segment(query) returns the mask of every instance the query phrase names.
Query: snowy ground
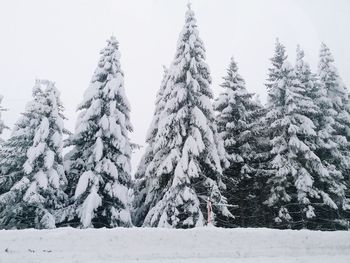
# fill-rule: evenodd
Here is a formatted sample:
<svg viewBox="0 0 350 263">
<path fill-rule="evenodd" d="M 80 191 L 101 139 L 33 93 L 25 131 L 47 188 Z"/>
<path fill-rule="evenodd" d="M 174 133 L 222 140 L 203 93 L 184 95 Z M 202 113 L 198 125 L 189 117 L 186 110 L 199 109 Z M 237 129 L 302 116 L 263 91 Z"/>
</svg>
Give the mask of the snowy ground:
<svg viewBox="0 0 350 263">
<path fill-rule="evenodd" d="M 221 263 L 232 262 L 253 263 L 260 263 L 264 262 L 275 263 L 305 262 L 310 263 L 317 262 L 350 263 L 350 232 L 338 232 L 286 231 L 262 229 L 233 229 L 201 228 L 188 230 L 150 229 L 97 229 L 80 230 L 68 228 L 62 228 L 53 230 L 38 230 L 0 231 L 0 263 L 23 262 L 82 262 L 86 263 L 109 262 L 155 262 L 206 263 L 210 262 Z"/>
</svg>

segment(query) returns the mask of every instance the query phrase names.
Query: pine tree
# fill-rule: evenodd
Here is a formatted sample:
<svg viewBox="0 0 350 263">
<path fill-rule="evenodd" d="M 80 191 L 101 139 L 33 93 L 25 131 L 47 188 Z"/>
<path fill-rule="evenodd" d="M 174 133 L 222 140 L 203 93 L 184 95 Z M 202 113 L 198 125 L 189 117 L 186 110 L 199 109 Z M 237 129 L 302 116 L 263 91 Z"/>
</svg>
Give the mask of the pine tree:
<svg viewBox="0 0 350 263">
<path fill-rule="evenodd" d="M 262 125 L 265 130 L 264 136 L 265 136 L 267 143 L 265 150 L 267 154 L 266 161 L 263 166 L 263 167 L 266 172 L 266 177 L 261 190 L 261 203 L 266 205 L 266 201 L 269 197 L 271 190 L 270 185 L 266 184 L 268 179 L 274 176 L 275 169 L 271 167 L 271 152 L 272 146 L 270 140 L 272 131 L 270 126 L 271 120 L 267 117 L 268 113 L 272 110 L 275 105 L 275 101 L 278 101 L 278 99 L 274 99 L 274 96 L 281 97 L 279 89 L 274 87 L 279 80 L 283 78 L 282 69 L 283 64 L 286 62 L 287 58 L 286 51 L 284 45 L 280 43 L 279 39 L 277 38 L 275 43 L 274 56 L 270 60 L 272 64 L 272 68 L 268 68 L 268 76 L 267 81 L 265 84 L 268 94 L 266 108 L 266 113 L 263 119 L 263 125 Z M 266 206 L 265 210 L 263 214 L 264 219 L 263 221 L 265 227 L 271 227 L 272 221 L 275 216 L 275 212 L 270 206 Z M 279 111 L 281 108 L 279 105 Z"/>
<path fill-rule="evenodd" d="M 294 216 L 298 209 L 300 200 L 307 206 L 310 202 L 310 197 L 316 197 L 317 193 L 313 188 L 313 179 L 312 174 L 307 168 L 313 166 L 312 162 L 317 158 L 301 138 L 311 136 L 316 136 L 313 122 L 301 111 L 309 112 L 314 110 L 310 100 L 303 96 L 301 87 L 297 83 L 293 69 L 288 62 L 284 62 L 280 70 L 281 76 L 269 90 L 269 110 L 267 114 L 267 122 L 270 129 L 271 156 L 270 167 L 274 172 L 267 182 L 270 190 L 269 198 L 266 203 L 275 210 L 275 217 L 274 219 L 277 224 L 284 224 L 285 227 L 291 227 L 296 220 Z M 313 206 L 308 206 L 305 212 L 313 217 Z"/>
<path fill-rule="evenodd" d="M 350 210 L 349 203 L 350 196 L 347 187 L 349 184 L 350 161 L 349 157 L 350 135 L 349 129 L 350 121 L 350 111 L 349 94 L 340 77 L 335 66 L 333 57 L 328 47 L 324 44 L 321 44 L 320 59 L 318 67 L 318 77 L 322 85 L 321 94 L 317 101 L 320 108 L 321 109 L 318 122 L 319 126 L 319 147 L 317 152 L 330 174 L 330 178 L 325 190 L 328 194 L 329 198 L 333 200 L 332 209 L 327 206 L 323 208 L 320 214 L 320 218 L 325 219 L 321 223 L 323 227 L 327 229 L 348 228 L 350 215 L 346 211 Z"/>
<path fill-rule="evenodd" d="M 59 98 L 59 93 L 52 82 L 44 80 L 38 80 L 34 88 L 33 93 L 34 100 L 27 104 L 25 112 L 17 122 L 10 138 L 4 143 L 1 159 L 2 176 L 0 182 L 0 188 L 4 190 L 0 197 L 0 228 L 55 228 L 55 210 L 63 207 L 67 199 L 64 189 L 66 182 L 63 166 L 62 153 L 62 136 L 65 131 L 63 124 L 64 117 L 62 113 L 63 107 Z"/>
<path fill-rule="evenodd" d="M 225 206 L 215 205 L 226 200 L 221 195 L 220 187 L 223 186 L 221 179 L 222 170 L 221 163 L 223 152 L 219 151 L 219 143 L 214 118 L 212 103 L 213 96 L 210 87 L 211 79 L 209 70 L 205 60 L 205 50 L 202 41 L 199 37 L 194 13 L 189 6 L 186 16 L 185 25 L 180 35 L 175 58 L 169 70 L 171 89 L 169 96 L 166 101 L 158 122 L 157 134 L 155 135 L 153 148 L 154 156 L 147 168 L 147 175 L 145 205 L 148 209 L 147 214 L 143 222 L 143 226 L 160 227 L 187 228 L 205 225 L 207 198 L 211 198 L 214 204 L 214 220 L 216 214 L 223 213 L 227 216 L 231 216 Z"/>
<path fill-rule="evenodd" d="M 78 108 L 80 112 L 77 122 L 75 132 L 68 141 L 68 145 L 73 146 L 73 150 L 68 154 L 69 160 L 69 191 L 73 201 L 69 208 L 73 208 L 73 214 L 68 213 L 60 219 L 61 221 L 68 218 L 68 224 L 85 228 L 90 227 L 115 227 L 119 226 L 128 227 L 132 225 L 130 212 L 132 199 L 130 161 L 132 147 L 128 135 L 133 130 L 129 119 L 130 111 L 130 106 L 124 91 L 124 75 L 121 69 L 119 44 L 113 35 L 108 41 L 107 45 L 101 52 L 101 57 L 93 76 L 89 87 L 85 93 L 83 101 Z"/>
<path fill-rule="evenodd" d="M 164 72 L 163 77 L 159 91 L 158 91 L 155 103 L 155 109 L 153 119 L 150 127 L 147 133 L 146 140 L 147 146 L 145 152 L 142 157 L 137 170 L 135 174 L 136 183 L 135 183 L 134 216 L 135 225 L 139 226 L 146 215 L 145 212 L 147 212 L 152 204 L 145 201 L 147 194 L 146 182 L 150 176 L 149 171 L 153 169 L 150 165 L 154 157 L 153 149 L 155 142 L 155 138 L 157 134 L 158 130 L 158 126 L 159 120 L 161 114 L 164 109 L 165 104 L 169 96 L 172 86 L 170 80 L 170 76 L 167 68 L 164 66 Z M 155 195 L 158 194 L 155 192 L 151 192 Z M 149 196 L 152 193 L 148 193 Z"/>
<path fill-rule="evenodd" d="M 225 195 L 228 199 L 228 203 L 232 205 L 238 205 L 238 209 L 231 209 L 232 213 L 235 215 L 237 224 L 241 226 L 257 226 L 259 219 L 256 217 L 261 216 L 261 208 L 259 207 L 261 186 L 260 180 L 257 176 L 259 173 L 259 164 L 262 160 L 260 153 L 262 131 L 260 130 L 262 118 L 265 112 L 262 106 L 253 100 L 253 93 L 248 92 L 245 86 L 245 81 L 238 72 L 238 68 L 236 62 L 232 58 L 223 83 L 221 86 L 224 90 L 219 96 L 215 103 L 215 110 L 219 112 L 216 121 L 220 136 L 224 142 L 227 158 L 230 162 L 230 166 L 224 171 L 224 181 L 227 187 Z M 230 226 L 230 222 L 221 222 L 222 225 Z"/>
</svg>

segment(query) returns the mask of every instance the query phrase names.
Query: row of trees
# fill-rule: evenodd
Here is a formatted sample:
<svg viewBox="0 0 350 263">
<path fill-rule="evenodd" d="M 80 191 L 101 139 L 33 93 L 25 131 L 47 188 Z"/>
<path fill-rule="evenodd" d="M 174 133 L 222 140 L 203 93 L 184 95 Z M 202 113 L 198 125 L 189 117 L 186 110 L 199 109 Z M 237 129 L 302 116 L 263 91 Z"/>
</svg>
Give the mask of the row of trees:
<svg viewBox="0 0 350 263">
<path fill-rule="evenodd" d="M 222 85 L 224 91 L 215 102 L 215 108 L 218 112 L 217 123 L 220 136 L 223 140 L 230 165 L 224 171 L 224 177 L 227 188 L 223 191 L 229 202 L 238 206 L 230 211 L 236 216 L 235 224 L 239 226 L 262 227 L 325 229 L 348 229 L 350 216 L 349 146 L 350 108 L 349 94 L 342 82 L 335 67 L 333 58 L 327 46 L 322 43 L 317 74 L 312 73 L 309 64 L 304 61 L 304 52 L 297 46 L 296 62 L 294 67 L 288 62 L 284 46 L 277 40 L 274 54 L 266 85 L 268 93 L 268 101 L 266 107 L 262 107 L 260 103 L 253 100 L 253 94 L 247 92 L 243 78 L 239 75 L 236 63 L 232 60 Z M 227 226 L 232 226 L 231 220 L 217 223 Z"/>
<path fill-rule="evenodd" d="M 101 52 L 101 57 L 82 102 L 78 107 L 79 114 L 74 133 L 69 133 L 64 127 L 63 107 L 53 82 L 38 79 L 33 90 L 33 98 L 16 124 L 9 139 L 2 143 L 0 155 L 0 228 L 51 228 L 59 226 L 90 227 L 128 227 L 133 226 L 187 228 L 205 225 L 209 215 L 216 226 L 225 226 L 327 229 L 347 229 L 349 225 L 350 194 L 349 189 L 350 102 L 348 92 L 341 81 L 328 48 L 322 43 L 318 73 L 314 74 L 304 59 L 304 52 L 298 46 L 296 63 L 293 67 L 287 60 L 284 46 L 277 41 L 267 82 L 268 102 L 265 107 L 247 91 L 244 80 L 239 74 L 236 62 L 232 58 L 222 85 L 223 91 L 214 102 L 209 68 L 205 61 L 205 49 L 199 34 L 194 14 L 189 5 L 184 26 L 180 35 L 174 60 L 165 72 L 157 97 L 153 119 L 146 139 L 147 147 L 133 179 L 131 175 L 130 158 L 134 146 L 128 137 L 132 129 L 129 118 L 130 106 L 125 95 L 118 43 L 114 37 L 110 38 L 106 47 Z M 208 215 L 207 210 L 208 199 L 212 204 L 213 213 Z M 62 147 L 69 147 L 70 151 L 63 158 Z M 0 130 L 7 127 L 0 121 Z"/>
</svg>

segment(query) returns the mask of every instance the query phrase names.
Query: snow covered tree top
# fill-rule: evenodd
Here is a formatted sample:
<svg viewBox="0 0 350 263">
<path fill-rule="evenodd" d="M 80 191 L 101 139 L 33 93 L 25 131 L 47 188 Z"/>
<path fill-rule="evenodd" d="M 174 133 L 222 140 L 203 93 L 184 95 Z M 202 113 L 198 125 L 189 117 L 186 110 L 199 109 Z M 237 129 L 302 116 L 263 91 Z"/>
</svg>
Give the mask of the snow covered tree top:
<svg viewBox="0 0 350 263">
<path fill-rule="evenodd" d="M 221 127 L 219 132 L 229 133 L 227 137 L 231 137 L 233 134 L 229 131 L 228 126 L 232 128 L 235 127 L 237 128 L 238 123 L 232 124 L 240 119 L 240 125 L 243 125 L 243 120 L 247 122 L 250 117 L 248 112 L 259 107 L 255 102 L 251 101 L 254 94 L 248 92 L 245 86 L 245 82 L 241 75 L 238 72 L 238 67 L 233 57 L 232 56 L 229 66 L 227 70 L 227 75 L 223 77 L 224 81 L 220 86 L 225 89 L 219 96 L 216 100 L 214 104 L 215 109 L 220 112 L 220 121 L 217 119 L 218 126 Z"/>
<path fill-rule="evenodd" d="M 301 74 L 301 76 L 299 76 L 301 81 L 305 81 L 309 80 L 310 82 L 311 75 L 313 75 L 309 64 L 304 60 L 305 54 L 304 52 L 299 45 L 297 45 L 296 52 L 296 58 L 295 69 L 297 74 Z M 308 84 L 311 85 L 311 83 Z"/>
<path fill-rule="evenodd" d="M 238 68 L 237 64 L 234 59 L 234 57 L 231 57 L 229 67 L 227 70 L 227 76 L 224 77 L 224 83 L 220 85 L 225 88 L 225 87 L 230 88 L 234 90 L 241 89 L 239 88 L 244 88 L 245 90 L 245 81 L 238 72 Z"/>
<path fill-rule="evenodd" d="M 320 57 L 320 61 L 318 67 L 318 71 L 323 70 L 330 67 L 331 64 L 334 63 L 334 59 L 332 54 L 331 53 L 329 48 L 328 47 L 325 43 L 321 43 L 321 47 L 319 57 Z M 332 70 L 335 70 L 335 68 L 332 68 Z"/>
<path fill-rule="evenodd" d="M 281 87 L 279 87 L 281 83 L 279 83 L 280 81 L 283 77 L 283 66 L 286 62 L 287 56 L 285 53 L 285 46 L 280 43 L 278 38 L 277 37 L 275 47 L 274 56 L 270 59 L 273 67 L 268 69 L 269 72 L 268 75 L 267 83 L 264 85 L 267 87 L 268 95 L 268 101 L 267 105 L 268 107 L 273 106 L 273 96 L 277 95 L 276 91 Z"/>
<path fill-rule="evenodd" d="M 205 87 L 210 86 L 211 79 L 208 65 L 204 61 L 206 57 L 205 50 L 203 42 L 199 36 L 199 33 L 197 27 L 197 21 L 194 12 L 189 5 L 185 17 L 185 24 L 179 37 L 177 47 L 177 51 L 175 55 L 175 59 L 172 65 L 169 70 L 175 78 L 175 83 L 177 79 L 182 82 L 183 72 L 184 67 L 188 67 L 189 62 L 190 69 L 194 74 L 201 70 L 201 74 L 204 74 L 203 83 L 202 88 L 204 88 L 206 94 L 212 98 L 213 96 L 211 90 Z M 186 78 L 188 78 L 187 83 L 190 83 L 190 79 L 191 75 L 187 75 Z"/>
<path fill-rule="evenodd" d="M 318 73 L 320 79 L 326 86 L 327 91 L 329 96 L 330 95 L 336 97 L 338 93 L 343 94 L 343 95 L 347 93 L 347 91 L 344 85 L 334 64 L 334 59 L 329 48 L 323 43 L 322 42 L 319 56 Z"/>
<path fill-rule="evenodd" d="M 296 68 L 298 71 L 302 71 L 302 67 L 306 64 L 308 64 L 303 61 L 305 55 L 304 51 L 301 49 L 300 45 L 297 45 L 296 54 Z"/>
<path fill-rule="evenodd" d="M 287 59 L 287 55 L 284 53 L 286 52 L 285 47 L 282 43 L 281 44 L 278 38 L 276 39 L 275 48 L 275 53 L 273 58 L 271 58 L 272 64 L 277 68 L 281 68 L 283 64 L 283 62 Z"/>
<path fill-rule="evenodd" d="M 78 110 L 85 109 L 89 108 L 93 100 L 99 97 L 103 93 L 104 98 L 111 101 L 116 100 L 122 105 L 119 105 L 123 108 L 123 112 L 126 116 L 127 125 L 127 129 L 131 131 L 132 127 L 129 121 L 130 105 L 127 98 L 125 94 L 124 85 L 124 74 L 121 69 L 120 60 L 121 55 L 118 49 L 119 43 L 113 35 L 111 38 L 107 40 L 107 46 L 100 52 L 101 56 L 99 61 L 98 66 L 95 71 L 91 81 L 90 86 L 85 93 L 83 102 L 79 105 Z"/>
</svg>

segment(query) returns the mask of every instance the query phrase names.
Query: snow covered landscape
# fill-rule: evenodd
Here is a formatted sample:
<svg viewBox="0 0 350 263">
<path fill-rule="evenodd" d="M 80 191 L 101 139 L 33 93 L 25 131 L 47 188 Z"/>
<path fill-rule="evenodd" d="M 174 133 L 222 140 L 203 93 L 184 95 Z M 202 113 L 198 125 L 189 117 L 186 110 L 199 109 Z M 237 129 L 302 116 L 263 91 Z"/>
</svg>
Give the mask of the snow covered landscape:
<svg viewBox="0 0 350 263">
<path fill-rule="evenodd" d="M 140 228 L 96 229 L 81 230 L 69 228 L 65 228 L 54 230 L 40 230 L 0 231 L 0 263 L 69 262 L 94 263 L 105 262 L 110 263 L 121 262 L 190 263 L 229 263 L 233 262 L 248 263 L 348 263 L 350 259 L 350 233 L 345 231 L 327 232 L 300 230 L 302 231 L 262 229 L 226 229 L 203 227 L 189 230 L 181 230 Z"/>
<path fill-rule="evenodd" d="M 0 96 L 0 263 L 17 262 L 176 262 L 311 263 L 350 263 L 350 74 L 350 36 L 344 34 L 350 22 L 350 2 L 346 0 L 284 0 L 250 0 L 223 1 L 205 0 L 126 0 L 75 1 L 17 0 L 6 3 L 6 12 L 0 13 L 0 30 L 4 40 L 0 43 Z"/>
</svg>

